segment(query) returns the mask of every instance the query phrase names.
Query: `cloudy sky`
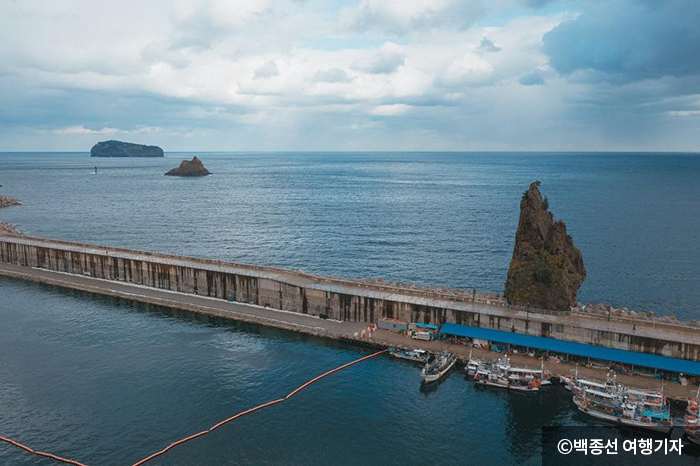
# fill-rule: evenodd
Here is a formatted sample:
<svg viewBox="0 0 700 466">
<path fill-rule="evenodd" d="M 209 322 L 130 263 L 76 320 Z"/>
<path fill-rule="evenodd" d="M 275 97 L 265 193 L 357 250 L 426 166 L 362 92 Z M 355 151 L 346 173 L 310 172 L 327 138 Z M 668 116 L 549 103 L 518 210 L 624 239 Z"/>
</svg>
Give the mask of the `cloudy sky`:
<svg viewBox="0 0 700 466">
<path fill-rule="evenodd" d="M 644 150 L 699 151 L 700 143 L 700 1 L 692 0 L 178 0 L 0 0 L 0 150 L 88 150 L 97 140 L 118 139 L 161 145 L 166 151 L 193 150 Z"/>
</svg>

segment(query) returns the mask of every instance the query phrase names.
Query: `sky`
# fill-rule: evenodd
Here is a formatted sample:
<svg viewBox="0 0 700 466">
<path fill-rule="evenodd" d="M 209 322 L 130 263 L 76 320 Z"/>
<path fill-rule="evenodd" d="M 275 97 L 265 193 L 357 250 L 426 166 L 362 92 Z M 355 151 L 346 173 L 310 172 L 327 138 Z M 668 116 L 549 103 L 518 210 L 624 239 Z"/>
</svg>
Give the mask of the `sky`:
<svg viewBox="0 0 700 466">
<path fill-rule="evenodd" d="M 694 0 L 125 0 L 0 0 L 0 151 L 88 151 L 96 141 L 111 139 L 158 145 L 169 151 L 444 151 L 700 151 L 700 1 Z"/>
</svg>

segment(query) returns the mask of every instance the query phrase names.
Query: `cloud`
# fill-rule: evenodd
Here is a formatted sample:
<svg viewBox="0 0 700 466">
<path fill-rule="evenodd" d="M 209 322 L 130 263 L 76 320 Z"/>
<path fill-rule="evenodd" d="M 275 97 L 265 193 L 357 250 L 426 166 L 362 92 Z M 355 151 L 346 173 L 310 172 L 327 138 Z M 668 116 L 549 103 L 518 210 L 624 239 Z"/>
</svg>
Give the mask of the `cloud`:
<svg viewBox="0 0 700 466">
<path fill-rule="evenodd" d="M 700 110 L 673 110 L 675 111 L 670 111 L 666 112 L 669 116 L 678 117 L 689 117 L 700 116 Z"/>
<path fill-rule="evenodd" d="M 381 47 L 379 51 L 371 58 L 366 62 L 357 62 L 354 67 L 372 74 L 389 74 L 394 72 L 405 63 L 405 55 L 401 47 L 392 43 L 387 43 Z"/>
<path fill-rule="evenodd" d="M 553 0 L 522 0 L 523 3 L 527 6 L 533 8 L 541 8 L 549 4 L 553 3 Z"/>
<path fill-rule="evenodd" d="M 119 129 L 115 128 L 106 127 L 96 130 L 91 129 L 87 128 L 82 125 L 76 125 L 63 128 L 56 129 L 52 131 L 53 134 L 64 135 L 81 135 L 92 134 L 96 135 L 99 134 L 103 135 L 108 134 L 113 134 L 121 132 Z"/>
<path fill-rule="evenodd" d="M 575 19 L 562 23 L 544 36 L 544 51 L 548 55 L 551 66 L 563 75 L 583 74 L 590 79 L 622 83 L 647 79 L 656 79 L 666 76 L 680 77 L 700 75 L 700 63 L 697 52 L 700 48 L 700 27 L 690 18 L 700 18 L 700 2 L 690 2 L 679 0 L 668 0 L 663 2 L 621 0 L 613 2 L 587 2 L 583 11 Z"/>
<path fill-rule="evenodd" d="M 502 49 L 501 48 L 495 45 L 493 41 L 486 37 L 484 37 L 481 41 L 480 46 L 476 49 L 480 52 L 489 53 L 493 53 L 498 52 Z"/>
<path fill-rule="evenodd" d="M 313 79 L 314 82 L 337 83 L 346 83 L 351 81 L 350 77 L 346 71 L 340 68 L 331 68 L 327 69 L 319 70 L 314 74 Z"/>
<path fill-rule="evenodd" d="M 531 73 L 527 74 L 523 76 L 519 79 L 519 83 L 525 86 L 541 85 L 545 83 L 544 77 L 541 71 L 538 70 Z"/>
<path fill-rule="evenodd" d="M 475 85 L 483 85 L 493 81 L 495 70 L 491 63 L 480 56 L 471 52 L 465 52 L 453 57 L 449 62 L 444 70 L 436 80 L 440 85 L 448 87 L 459 87 Z"/>
<path fill-rule="evenodd" d="M 360 0 L 358 7 L 345 7 L 340 14 L 340 21 L 343 26 L 351 30 L 365 31 L 372 30 L 380 30 L 400 34 L 407 34 L 416 31 L 440 28 L 463 29 L 469 27 L 486 13 L 486 8 L 482 0 Z"/>
<path fill-rule="evenodd" d="M 402 115 L 408 112 L 411 107 L 405 104 L 389 104 L 387 105 L 380 105 L 375 107 L 371 109 L 370 114 L 378 116 L 397 116 Z"/>
<path fill-rule="evenodd" d="M 88 128 L 83 125 L 74 125 L 55 129 L 51 131 L 52 134 L 63 135 L 96 135 L 125 134 L 138 134 L 159 133 L 164 131 L 163 127 L 157 126 L 139 125 L 135 126 L 133 130 L 128 130 L 111 127 L 104 127 L 100 129 L 92 129 Z"/>
<path fill-rule="evenodd" d="M 211 47 L 215 42 L 228 35 L 239 31 L 259 19 L 270 10 L 272 4 L 267 0 L 177 0 L 173 2 L 170 17 L 175 27 L 172 44 L 173 48 L 194 47 Z"/>
<path fill-rule="evenodd" d="M 254 76 L 257 79 L 264 79 L 280 75 L 277 65 L 274 61 L 268 61 L 263 65 L 256 70 Z"/>
<path fill-rule="evenodd" d="M 697 112 L 700 87 L 694 50 L 699 48 L 694 28 L 695 2 L 552 0 L 547 6 L 523 0 L 471 1 L 443 0 L 355 0 L 351 2 L 272 0 L 253 2 L 218 0 L 166 0 L 103 2 L 95 9 L 89 0 L 35 0 L 28 2 L 0 0 L 0 150 L 76 150 L 103 134 L 138 134 L 144 143 L 161 144 L 166 137 L 170 150 L 425 149 L 631 149 L 697 149 L 700 145 Z"/>
</svg>

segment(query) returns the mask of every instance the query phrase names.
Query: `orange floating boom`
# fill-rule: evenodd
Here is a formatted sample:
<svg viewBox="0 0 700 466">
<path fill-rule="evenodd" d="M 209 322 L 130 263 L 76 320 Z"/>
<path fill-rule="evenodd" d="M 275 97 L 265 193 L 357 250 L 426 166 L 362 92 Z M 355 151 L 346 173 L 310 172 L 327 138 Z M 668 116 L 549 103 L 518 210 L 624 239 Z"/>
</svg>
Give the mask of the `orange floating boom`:
<svg viewBox="0 0 700 466">
<path fill-rule="evenodd" d="M 172 443 L 163 449 L 133 464 L 132 466 L 140 466 L 149 461 L 165 453 L 171 449 L 177 446 L 199 437 L 205 435 L 226 424 L 236 419 L 273 405 L 286 401 L 293 396 L 310 385 L 334 373 L 358 363 L 377 356 L 387 351 L 386 349 L 347 363 L 318 376 L 306 382 L 291 392 L 284 398 L 280 398 L 257 406 L 238 413 L 214 425 L 208 429 L 189 436 Z M 0 440 L 33 454 L 44 457 L 75 466 L 87 466 L 77 461 L 68 459 L 49 453 L 36 451 L 29 447 L 6 437 L 0 436 Z"/>
<path fill-rule="evenodd" d="M 20 443 L 5 437 L 0 436 L 0 441 L 5 442 L 17 447 L 35 455 L 40 456 L 47 457 L 55 460 L 61 462 L 75 466 L 86 466 L 86 465 L 77 461 L 68 459 L 55 455 L 48 453 L 33 450 L 33 449 Z"/>
</svg>

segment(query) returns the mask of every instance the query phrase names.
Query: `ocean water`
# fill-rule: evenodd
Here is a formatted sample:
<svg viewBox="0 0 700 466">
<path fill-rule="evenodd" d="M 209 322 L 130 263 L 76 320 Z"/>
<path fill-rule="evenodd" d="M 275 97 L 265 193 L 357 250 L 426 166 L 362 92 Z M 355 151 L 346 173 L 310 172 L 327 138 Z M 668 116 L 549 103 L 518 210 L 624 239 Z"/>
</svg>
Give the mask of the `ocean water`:
<svg viewBox="0 0 700 466">
<path fill-rule="evenodd" d="M 517 227 L 520 195 L 533 180 L 540 180 L 555 217 L 565 220 L 576 245 L 582 250 L 588 276 L 578 296 L 582 302 L 600 302 L 687 319 L 700 316 L 700 154 L 512 153 L 274 153 L 199 154 L 214 176 L 192 179 L 165 177 L 164 172 L 192 154 L 169 154 L 163 159 L 94 159 L 85 154 L 0 154 L 0 192 L 20 199 L 24 206 L 0 210 L 0 220 L 14 223 L 27 234 L 289 268 L 345 277 L 393 279 L 431 285 L 502 291 Z M 99 175 L 91 174 L 97 164 Z"/>
<path fill-rule="evenodd" d="M 283 396 L 307 380 L 341 364 L 368 354 L 369 350 L 294 333 L 189 314 L 106 297 L 0 278 L 0 427 L 0 433 L 38 449 L 83 462 L 90 466 L 128 466 L 181 438 L 200 431 L 240 411 Z M 342 371 L 307 388 L 290 400 L 230 423 L 210 434 L 178 447 L 149 463 L 154 465 L 203 466 L 244 465 L 463 465 L 537 465 L 541 463 L 540 430 L 541 425 L 589 425 L 590 421 L 574 409 L 569 393 L 553 385 L 537 395 L 478 388 L 457 370 L 436 387 L 421 390 L 418 366 L 382 355 Z M 16 466 L 53 464 L 0 443 L 0 464 Z"/>
<path fill-rule="evenodd" d="M 308 336 L 32 283 L 0 277 L 0 434 L 35 448 L 95 466 L 128 466 L 173 442 L 207 428 L 243 410 L 282 397 L 312 377 L 372 352 L 368 349 Z M 172 450 L 146 464 L 163 466 L 288 465 L 497 465 L 541 465 L 541 425 L 593 426 L 592 421 L 576 410 L 567 391 L 554 385 L 537 394 L 517 393 L 475 386 L 457 369 L 436 387 L 421 388 L 419 366 L 381 355 L 324 378 L 287 401 L 242 418 Z M 55 464 L 0 442 L 0 465 L 30 466 Z M 670 463 L 679 466 L 700 463 L 699 450 L 690 457 Z M 615 466 L 638 464 L 615 460 Z"/>
<path fill-rule="evenodd" d="M 625 154 L 382 154 L 201 154 L 214 176 L 201 179 L 167 178 L 161 175 L 189 154 L 170 155 L 164 159 L 91 159 L 84 154 L 0 154 L 0 192 L 23 200 L 24 206 L 0 210 L 0 218 L 33 235 L 279 266 L 351 277 L 380 277 L 428 284 L 501 290 L 512 248 L 520 195 L 529 182 L 538 178 L 556 216 L 565 220 L 576 244 L 582 249 L 589 274 L 580 298 L 688 317 L 698 317 L 700 264 L 697 245 L 700 222 L 700 157 L 692 155 Z M 292 333 L 216 319 L 0 277 L 0 433 L 38 449 L 96 465 L 129 465 L 185 436 L 200 431 L 237 412 L 281 396 L 320 373 L 368 353 L 366 349 Z M 248 416 L 173 450 L 148 464 L 188 466 L 250 465 L 463 465 L 541 465 L 540 425 L 591 425 L 591 421 L 576 411 L 566 391 L 552 386 L 537 395 L 479 389 L 455 372 L 433 389 L 420 389 L 419 367 L 380 356 L 324 379 L 287 402 Z M 54 464 L 0 443 L 0 465 L 24 466 Z M 91 174 L 97 162 L 100 174 Z"/>
</svg>

